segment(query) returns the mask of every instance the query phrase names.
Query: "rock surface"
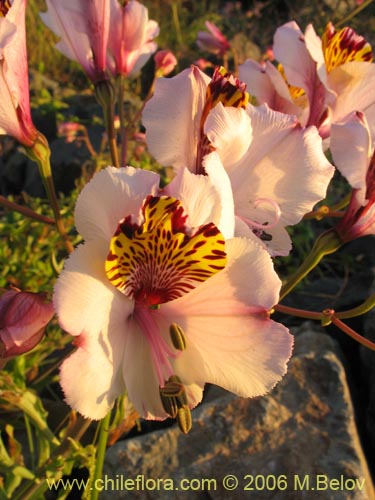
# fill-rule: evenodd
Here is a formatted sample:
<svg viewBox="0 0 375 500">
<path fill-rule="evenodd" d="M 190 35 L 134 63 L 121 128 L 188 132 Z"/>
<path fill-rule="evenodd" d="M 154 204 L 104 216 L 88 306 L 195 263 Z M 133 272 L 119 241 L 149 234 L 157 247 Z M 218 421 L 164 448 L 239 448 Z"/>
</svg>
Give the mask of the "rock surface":
<svg viewBox="0 0 375 500">
<path fill-rule="evenodd" d="M 358 499 L 369 500 L 375 498 L 373 486 L 356 428 L 352 404 L 340 353 L 336 343 L 316 326 L 307 323 L 297 329 L 295 351 L 289 365 L 288 373 L 268 396 L 251 400 L 239 398 L 213 387 L 209 388 L 205 402 L 192 412 L 193 428 L 187 437 L 175 426 L 116 443 L 107 453 L 103 479 L 105 488 L 100 498 L 148 498 L 156 499 L 173 498 L 177 494 L 168 490 L 179 487 L 179 497 L 193 499 L 204 498 L 221 499 L 236 498 L 293 499 L 315 498 L 327 500 Z M 190 492 L 181 492 L 190 482 Z M 161 478 L 169 478 L 162 483 Z M 237 479 L 239 485 L 234 488 Z"/>
</svg>

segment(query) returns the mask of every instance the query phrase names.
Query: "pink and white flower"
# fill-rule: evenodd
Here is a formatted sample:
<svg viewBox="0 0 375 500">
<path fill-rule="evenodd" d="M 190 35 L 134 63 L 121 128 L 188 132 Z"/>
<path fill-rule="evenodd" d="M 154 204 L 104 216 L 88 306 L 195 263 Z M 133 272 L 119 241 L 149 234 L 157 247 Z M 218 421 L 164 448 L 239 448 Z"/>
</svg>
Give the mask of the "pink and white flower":
<svg viewBox="0 0 375 500">
<path fill-rule="evenodd" d="M 169 74 L 174 70 L 177 64 L 177 59 L 171 51 L 167 50 L 160 50 L 154 55 L 155 67 L 155 73 L 157 77 L 167 76 Z"/>
<path fill-rule="evenodd" d="M 321 140 L 315 127 L 303 129 L 295 117 L 273 111 L 265 105 L 258 107 L 248 104 L 248 96 L 244 84 L 230 76 L 216 72 L 212 80 L 197 68 L 193 67 L 170 79 L 160 79 L 156 82 L 154 97 L 147 102 L 143 115 L 143 122 L 146 128 L 146 138 L 150 151 L 162 165 L 173 166 L 176 170 L 186 167 L 194 173 L 205 173 L 204 160 L 211 166 L 211 172 L 224 167 L 229 177 L 233 191 L 234 208 L 237 219 L 237 234 L 243 235 L 243 221 L 249 226 L 268 248 L 272 255 L 287 255 L 292 245 L 284 227 L 295 224 L 323 198 L 334 170 L 324 155 Z M 173 108 L 168 105 L 172 100 Z"/>
<path fill-rule="evenodd" d="M 331 124 L 343 121 L 347 115 L 354 111 L 364 112 L 370 124 L 375 122 L 375 93 L 373 92 L 375 76 L 375 66 L 372 62 L 372 49 L 365 39 L 347 27 L 337 31 L 331 23 L 328 24 L 322 38 L 318 37 L 312 25 L 308 25 L 304 35 L 297 24 L 293 21 L 278 28 L 275 34 L 273 49 L 275 57 L 280 64 L 277 68 L 269 61 L 260 64 L 254 61 L 248 60 L 239 68 L 240 78 L 247 83 L 249 92 L 256 97 L 259 103 L 266 103 L 272 108 L 278 111 L 296 114 L 302 126 L 315 125 L 324 139 L 330 137 Z M 375 125 L 371 125 L 373 139 L 375 136 Z"/>
<path fill-rule="evenodd" d="M 110 35 L 108 43 L 109 56 L 108 61 L 110 70 L 113 75 L 122 75 L 127 76 L 136 74 L 141 69 L 157 48 L 157 44 L 152 40 L 159 35 L 159 27 L 155 20 L 148 20 L 148 9 L 136 0 L 131 0 L 123 5 L 117 0 L 110 0 L 111 11 L 110 12 Z"/>
<path fill-rule="evenodd" d="M 205 382 L 214 383 L 245 397 L 261 395 L 270 390 L 285 373 L 292 346 L 292 338 L 287 329 L 269 318 L 269 311 L 278 300 L 280 281 L 273 269 L 269 254 L 256 242 L 242 238 L 224 239 L 221 222 L 227 207 L 207 176 L 196 176 L 184 170 L 163 193 L 159 192 L 159 175 L 129 167 L 121 169 L 109 167 L 99 173 L 86 185 L 78 199 L 75 212 L 76 227 L 85 240 L 71 255 L 55 286 L 54 302 L 61 327 L 75 337 L 77 349 L 61 366 L 61 382 L 67 402 L 86 417 L 101 419 L 109 411 L 117 397 L 127 390 L 129 398 L 142 416 L 149 419 L 163 419 L 174 415 L 162 401 L 161 392 L 169 387 L 171 377 L 177 376 L 186 398 L 186 406 L 191 409 L 200 402 Z M 170 331 L 179 331 L 185 341 L 178 344 Z"/>
<path fill-rule="evenodd" d="M 25 16 L 26 0 L 16 0 L 3 4 L 0 13 L 0 134 L 6 134 L 12 136 L 25 146 L 30 147 L 34 144 L 38 133 L 32 121 L 30 108 L 27 54 L 26 49 Z"/>
<path fill-rule="evenodd" d="M 40 14 L 43 21 L 60 39 L 56 46 L 58 50 L 70 59 L 78 62 L 94 84 L 107 79 L 106 72 L 107 47 L 108 41 L 110 17 L 110 0 L 66 0 L 62 2 L 58 0 L 46 0 L 48 11 Z"/>
</svg>

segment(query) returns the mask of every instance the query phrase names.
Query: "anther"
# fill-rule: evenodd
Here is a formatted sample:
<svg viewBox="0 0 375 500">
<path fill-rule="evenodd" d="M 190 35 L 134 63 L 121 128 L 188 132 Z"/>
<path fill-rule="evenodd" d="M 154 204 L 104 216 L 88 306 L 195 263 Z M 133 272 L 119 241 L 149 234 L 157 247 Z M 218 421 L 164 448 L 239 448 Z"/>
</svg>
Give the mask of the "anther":
<svg viewBox="0 0 375 500">
<path fill-rule="evenodd" d="M 186 339 L 184 333 L 182 329 L 178 324 L 174 323 L 172 323 L 169 329 L 169 331 L 172 343 L 175 348 L 176 349 L 182 351 L 186 349 Z"/>
<path fill-rule="evenodd" d="M 177 417 L 177 421 L 180 429 L 184 434 L 188 434 L 192 427 L 192 422 L 191 413 L 189 408 L 186 404 L 184 406 L 178 409 Z"/>
</svg>

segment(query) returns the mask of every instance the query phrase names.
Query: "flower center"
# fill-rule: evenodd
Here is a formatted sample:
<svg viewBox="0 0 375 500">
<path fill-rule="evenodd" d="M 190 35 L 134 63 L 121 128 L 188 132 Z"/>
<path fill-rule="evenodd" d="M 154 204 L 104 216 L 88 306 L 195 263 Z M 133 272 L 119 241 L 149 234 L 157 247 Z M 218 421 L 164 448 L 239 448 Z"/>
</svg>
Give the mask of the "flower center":
<svg viewBox="0 0 375 500">
<path fill-rule="evenodd" d="M 347 62 L 356 61 L 363 61 L 372 62 L 372 49 L 370 44 L 361 36 L 356 33 L 353 29 L 346 27 L 336 31 L 331 22 L 327 24 L 322 39 L 322 46 L 326 67 L 328 73 L 337 67 Z"/>
<path fill-rule="evenodd" d="M 130 298 L 148 307 L 156 306 L 175 299 L 195 288 L 198 283 L 204 281 L 225 267 L 226 263 L 225 243 L 224 238 L 214 223 L 205 224 L 194 231 L 186 225 L 187 217 L 179 200 L 168 196 L 156 197 L 150 196 L 145 199 L 141 211 L 143 223 L 133 222 L 134 218 L 130 215 L 121 220 L 110 243 L 110 249 L 105 264 L 105 270 L 108 278 L 115 287 Z"/>
<path fill-rule="evenodd" d="M 200 121 L 199 135 L 200 137 L 197 149 L 196 170 L 196 174 L 205 174 L 202 164 L 203 157 L 213 151 L 212 147 L 204 132 L 204 125 L 210 111 L 220 102 L 226 107 L 245 108 L 249 102 L 250 97 L 246 89 L 246 84 L 226 71 L 224 67 L 216 68 L 211 81 L 208 85 L 206 91 L 206 98 Z"/>
<path fill-rule="evenodd" d="M 11 4 L 9 0 L 0 0 L 0 18 L 6 16 L 8 12 L 11 7 Z"/>
</svg>

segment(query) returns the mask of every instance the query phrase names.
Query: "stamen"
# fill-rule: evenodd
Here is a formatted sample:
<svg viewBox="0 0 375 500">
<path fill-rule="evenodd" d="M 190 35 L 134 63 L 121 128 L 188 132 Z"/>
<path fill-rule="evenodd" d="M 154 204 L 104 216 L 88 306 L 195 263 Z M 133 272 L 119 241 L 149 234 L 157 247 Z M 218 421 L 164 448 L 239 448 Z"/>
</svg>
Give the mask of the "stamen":
<svg viewBox="0 0 375 500">
<path fill-rule="evenodd" d="M 169 330 L 171 339 L 174 347 L 178 350 L 182 351 L 186 349 L 186 339 L 184 333 L 182 329 L 178 324 L 174 323 L 172 323 Z"/>
<path fill-rule="evenodd" d="M 171 375 L 164 386 L 159 388 L 159 393 L 164 410 L 173 418 L 177 417 L 180 428 L 185 434 L 191 429 L 191 417 L 185 389 L 180 379 L 177 375 Z M 189 422 L 189 414 L 190 416 L 190 425 Z"/>
<path fill-rule="evenodd" d="M 192 427 L 192 419 L 190 410 L 188 406 L 184 406 L 184 407 L 178 409 L 177 420 L 180 429 L 184 434 L 188 434 Z"/>
</svg>

